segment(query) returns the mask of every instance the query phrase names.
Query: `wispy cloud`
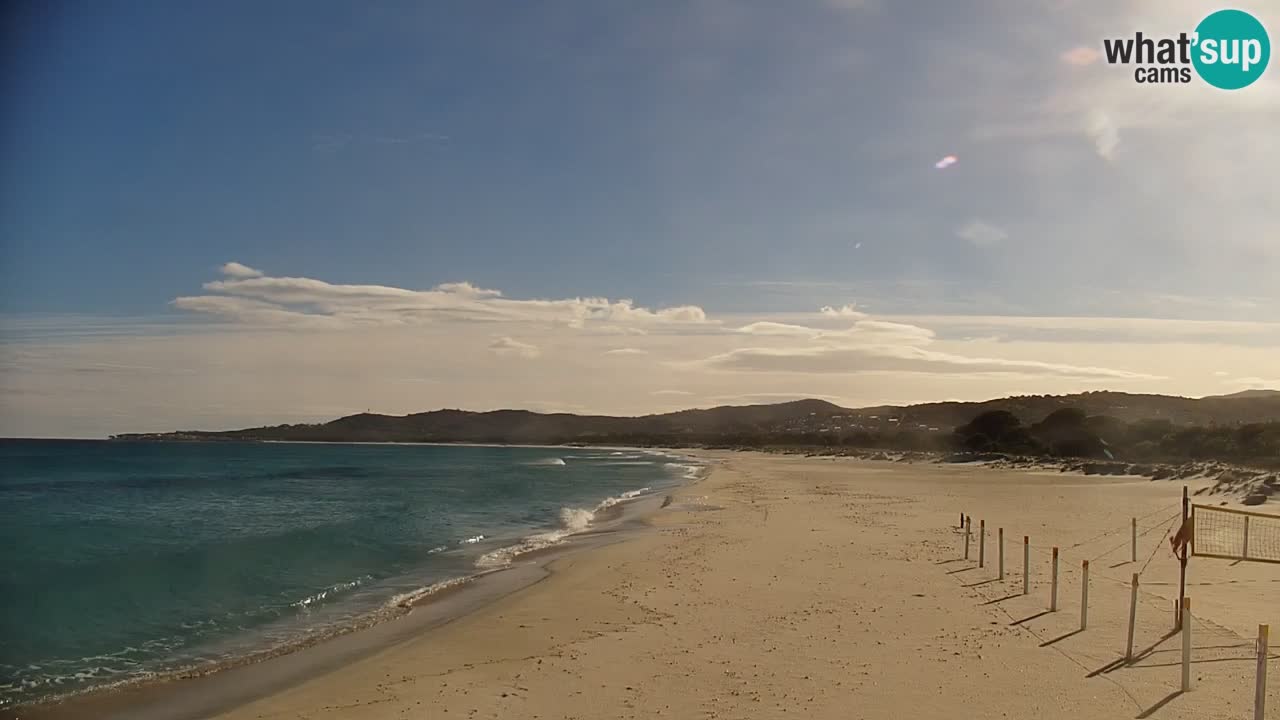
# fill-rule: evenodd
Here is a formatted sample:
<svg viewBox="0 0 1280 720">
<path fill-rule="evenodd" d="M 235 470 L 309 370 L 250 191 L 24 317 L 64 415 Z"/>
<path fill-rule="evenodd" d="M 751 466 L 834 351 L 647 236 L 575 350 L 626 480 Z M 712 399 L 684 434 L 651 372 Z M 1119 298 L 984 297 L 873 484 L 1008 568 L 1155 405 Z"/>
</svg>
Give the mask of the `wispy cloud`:
<svg viewBox="0 0 1280 720">
<path fill-rule="evenodd" d="M 1274 378 L 1269 378 L 1246 376 L 1223 381 L 1234 385 L 1241 386 L 1247 389 L 1275 389 L 1280 390 L 1280 377 Z"/>
<path fill-rule="evenodd" d="M 985 248 L 1000 244 L 1009 238 L 1008 233 L 999 227 L 979 219 L 973 219 L 956 230 L 957 236 L 980 248 Z"/>
<path fill-rule="evenodd" d="M 701 361 L 701 365 L 710 369 L 734 371 L 841 374 L 852 374 L 872 372 L 941 374 L 946 375 L 979 374 L 1015 374 L 1046 377 L 1063 377 L 1099 380 L 1159 380 L 1158 376 L 1116 369 L 1070 365 L 1058 363 L 964 356 L 903 345 L 899 346 L 816 346 L 793 348 L 744 348 L 713 356 Z"/>
<path fill-rule="evenodd" d="M 222 265 L 220 269 L 221 273 L 230 277 L 240 279 L 261 277 L 264 273 L 256 269 L 237 262 L 229 262 Z"/>
<path fill-rule="evenodd" d="M 500 291 L 477 287 L 465 282 L 443 283 L 429 290 L 412 290 L 387 286 L 336 284 L 309 278 L 245 274 L 252 269 L 233 262 L 223 267 L 229 278 L 205 283 L 204 290 L 217 294 L 177 297 L 172 304 L 181 309 L 214 316 L 230 322 L 261 324 L 294 324 L 330 327 L 416 324 L 439 321 L 503 322 L 520 321 L 625 332 L 703 325 L 709 322 L 703 309 L 695 306 L 681 306 L 652 310 L 637 306 L 630 300 L 583 297 L 554 300 L 521 300 L 505 298 Z"/>
<path fill-rule="evenodd" d="M 825 316 L 829 317 L 852 318 L 865 317 L 865 314 L 857 310 L 855 305 L 847 304 L 840 307 L 825 306 L 820 309 L 820 313 Z"/>
<path fill-rule="evenodd" d="M 648 352 L 642 349 L 628 347 L 626 348 L 618 348 L 607 350 L 603 354 L 607 356 L 637 356 L 649 354 Z"/>
<path fill-rule="evenodd" d="M 663 389 L 661 390 L 657 390 L 650 392 L 650 395 L 657 396 L 690 396 L 695 394 L 689 391 L 670 389 Z"/>
<path fill-rule="evenodd" d="M 505 357 L 514 357 L 526 359 L 532 359 L 537 357 L 541 354 L 539 348 L 532 344 L 519 341 L 507 336 L 503 336 L 494 339 L 488 346 L 489 350 L 497 355 Z"/>
</svg>

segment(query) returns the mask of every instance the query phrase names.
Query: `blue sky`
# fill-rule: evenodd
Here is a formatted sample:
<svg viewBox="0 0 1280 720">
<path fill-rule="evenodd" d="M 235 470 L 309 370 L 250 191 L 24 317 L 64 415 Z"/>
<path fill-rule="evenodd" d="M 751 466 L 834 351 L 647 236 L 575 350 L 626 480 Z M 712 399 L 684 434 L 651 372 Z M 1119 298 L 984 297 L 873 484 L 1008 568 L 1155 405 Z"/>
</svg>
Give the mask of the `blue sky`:
<svg viewBox="0 0 1280 720">
<path fill-rule="evenodd" d="M 0 381 L 34 433 L 95 432 L 104 427 L 138 429 L 141 416 L 209 424 L 324 416 L 367 404 L 358 391 L 299 410 L 284 396 L 206 416 L 182 414 L 195 399 L 128 411 L 104 394 L 98 401 L 124 417 L 104 421 L 60 398 L 50 357 L 81 359 L 62 369 L 154 367 L 116 355 L 162 357 L 148 342 L 211 343 L 223 365 L 181 368 L 211 387 L 221 367 L 275 382 L 231 344 L 300 342 L 298 332 L 323 332 L 336 347 L 369 347 L 366 330 L 323 326 L 231 302 L 176 301 L 212 293 L 288 305 L 288 297 L 245 285 L 208 289 L 229 261 L 262 271 L 248 285 L 276 278 L 326 283 L 330 288 L 290 309 L 367 320 L 385 307 L 326 304 L 355 285 L 421 291 L 459 281 L 528 301 L 603 297 L 655 310 L 694 305 L 718 326 L 700 359 L 756 348 L 726 343 L 723 328 L 795 319 L 850 304 L 880 320 L 929 329 L 932 343 L 993 341 L 980 357 L 1101 366 L 1163 380 L 989 375 L 983 383 L 942 373 L 921 391 L 920 371 L 870 366 L 823 375 L 787 368 L 767 392 L 830 395 L 852 403 L 1003 394 L 1004 388 L 1066 391 L 1121 381 L 1152 391 L 1212 392 L 1267 384 L 1279 363 L 1274 325 L 1280 260 L 1274 169 L 1280 161 L 1280 72 L 1237 94 L 1187 86 L 1143 88 L 1087 53 L 1106 35 L 1190 29 L 1213 5 L 1192 0 L 892 3 L 886 0 L 562 2 L 25 3 L 6 17 L 4 163 L 0 168 L 0 289 L 7 368 Z M 604 395 L 567 386 L 540 397 L 553 372 L 484 396 L 449 376 L 460 394 L 386 392 L 386 412 L 437 406 L 555 405 L 625 412 L 716 402 L 762 384 L 733 363 L 704 366 L 688 390 L 654 386 L 689 359 L 652 348 L 647 366 L 627 368 L 637 387 Z M 385 346 L 430 336 L 439 353 L 419 360 L 438 370 L 463 361 L 465 345 L 494 362 L 554 363 L 558 328 L 449 324 L 434 318 Z M 1200 344 L 1203 364 L 1150 372 L 1137 348 L 1189 338 Z M 111 372 L 100 383 L 155 389 L 157 377 Z M 475 384 L 512 370 L 470 360 Z M 774 349 L 803 353 L 836 340 L 792 333 L 811 345 Z M 326 377 L 356 372 L 338 351 Z M 568 343 L 563 353 L 601 355 L 609 348 Z M 618 368 L 592 366 L 576 373 L 615 378 Z M 1179 322 L 1131 332 L 1129 321 Z M 942 171 L 932 164 L 950 153 L 960 162 Z M 540 350 L 512 353 L 502 338 Z M 1242 3 L 1276 26 L 1261 3 Z"/>
</svg>

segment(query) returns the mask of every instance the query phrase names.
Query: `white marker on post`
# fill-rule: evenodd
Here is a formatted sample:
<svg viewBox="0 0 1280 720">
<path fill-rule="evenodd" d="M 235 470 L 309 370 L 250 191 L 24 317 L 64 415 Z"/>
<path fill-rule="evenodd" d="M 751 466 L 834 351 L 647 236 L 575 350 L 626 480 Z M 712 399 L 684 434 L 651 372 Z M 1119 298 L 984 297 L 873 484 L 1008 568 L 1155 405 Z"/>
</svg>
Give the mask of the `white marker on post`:
<svg viewBox="0 0 1280 720">
<path fill-rule="evenodd" d="M 1192 618 L 1191 613 L 1191 597 L 1185 597 L 1182 601 L 1181 609 L 1182 627 L 1182 681 L 1181 688 L 1184 693 L 1191 689 L 1191 672 L 1190 663 L 1192 642 L 1191 637 Z"/>
</svg>

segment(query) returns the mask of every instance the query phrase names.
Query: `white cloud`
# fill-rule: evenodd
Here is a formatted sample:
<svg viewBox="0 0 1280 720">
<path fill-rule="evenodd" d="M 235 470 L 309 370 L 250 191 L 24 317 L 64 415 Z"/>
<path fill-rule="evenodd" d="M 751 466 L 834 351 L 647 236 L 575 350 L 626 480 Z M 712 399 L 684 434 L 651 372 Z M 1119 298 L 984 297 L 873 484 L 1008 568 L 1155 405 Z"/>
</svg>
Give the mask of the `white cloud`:
<svg viewBox="0 0 1280 720">
<path fill-rule="evenodd" d="M 0 319 L 0 435 L 86 435 L 181 428 L 209 429 L 324 420 L 364 410 L 402 414 L 450 406 L 478 410 L 522 406 L 521 398 L 543 398 L 544 406 L 611 414 L 643 414 L 701 402 L 774 402 L 818 396 L 848 407 L 1110 388 L 1194 395 L 1268 385 L 1280 346 L 1280 323 L 1097 317 L 947 316 L 935 315 L 870 316 L 855 309 L 709 317 L 700 311 L 685 316 L 698 322 L 671 322 L 662 312 L 619 301 L 521 300 L 461 282 L 419 291 L 266 277 L 221 280 L 207 293 L 173 301 L 190 314 L 159 324 L 92 318 Z M 646 333 L 632 347 L 612 333 Z"/>
<path fill-rule="evenodd" d="M 857 310 L 853 304 L 847 304 L 837 308 L 830 306 L 825 306 L 820 309 L 820 313 L 824 316 L 831 317 L 858 318 L 865 317 L 865 314 Z"/>
<path fill-rule="evenodd" d="M 1248 389 L 1280 389 L 1280 378 L 1244 377 L 1238 377 L 1226 382 L 1246 387 Z"/>
<path fill-rule="evenodd" d="M 537 346 L 519 341 L 507 336 L 503 336 L 494 339 L 488 346 L 489 350 L 500 356 L 507 357 L 515 357 L 527 359 L 537 358 L 541 353 Z"/>
<path fill-rule="evenodd" d="M 237 278 L 251 278 L 260 277 L 264 274 L 256 269 L 234 261 L 223 264 L 220 269 L 221 273 L 230 277 Z"/>
<path fill-rule="evenodd" d="M 650 395 L 657 396 L 690 396 L 695 394 L 688 391 L 669 389 L 663 389 L 661 390 L 657 390 L 650 392 Z"/>
<path fill-rule="evenodd" d="M 870 372 L 923 373 L 939 374 L 1017 374 L 1048 377 L 1065 377 L 1096 380 L 1157 380 L 1157 376 L 1121 370 L 1036 361 L 1011 360 L 996 358 L 969 357 L 908 346 L 873 345 L 860 347 L 818 346 L 794 348 L 743 348 L 713 356 L 701 361 L 701 365 L 711 369 L 737 371 L 852 374 Z"/>
<path fill-rule="evenodd" d="M 736 332 L 746 334 L 766 336 L 803 337 L 815 337 L 822 332 L 813 328 L 796 325 L 765 321 L 761 321 L 746 325 L 737 329 Z"/>
<path fill-rule="evenodd" d="M 412 290 L 388 286 L 335 284 L 311 278 L 251 275 L 252 269 L 232 263 L 237 269 L 227 273 L 230 278 L 206 283 L 203 289 L 214 294 L 178 298 L 172 303 L 181 309 L 214 315 L 224 320 L 243 323 L 290 325 L 323 322 L 336 326 L 412 325 L 433 322 L 524 322 L 548 324 L 622 334 L 639 334 L 662 328 L 672 330 L 710 324 L 703 309 L 695 306 L 680 306 L 653 310 L 635 305 L 633 301 L 593 297 L 580 297 L 552 300 L 532 299 L 520 300 L 505 298 L 500 291 L 481 288 L 465 282 L 445 283 L 428 290 Z"/>
<path fill-rule="evenodd" d="M 999 244 L 1009 238 L 1007 232 L 996 226 L 975 218 L 956 230 L 957 237 L 968 241 L 978 247 L 985 248 Z"/>
<path fill-rule="evenodd" d="M 911 324 L 878 320 L 858 320 L 849 329 L 823 332 L 816 339 L 845 343 L 921 345 L 930 343 L 935 338 L 932 330 Z"/>
</svg>

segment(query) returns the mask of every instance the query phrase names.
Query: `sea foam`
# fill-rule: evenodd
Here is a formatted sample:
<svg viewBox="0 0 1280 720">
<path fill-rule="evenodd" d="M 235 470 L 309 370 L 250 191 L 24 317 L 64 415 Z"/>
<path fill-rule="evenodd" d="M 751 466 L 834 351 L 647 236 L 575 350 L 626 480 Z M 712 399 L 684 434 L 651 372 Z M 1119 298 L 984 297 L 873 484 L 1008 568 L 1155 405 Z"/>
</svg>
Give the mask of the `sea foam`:
<svg viewBox="0 0 1280 720">
<path fill-rule="evenodd" d="M 650 492 L 650 488 L 646 487 L 637 490 L 627 491 L 603 500 L 592 509 L 567 507 L 560 510 L 560 528 L 530 535 L 515 544 L 501 547 L 486 553 L 476 560 L 477 567 L 484 569 L 496 569 L 509 566 L 518 556 L 555 546 L 574 535 L 588 530 L 598 513 Z"/>
</svg>

